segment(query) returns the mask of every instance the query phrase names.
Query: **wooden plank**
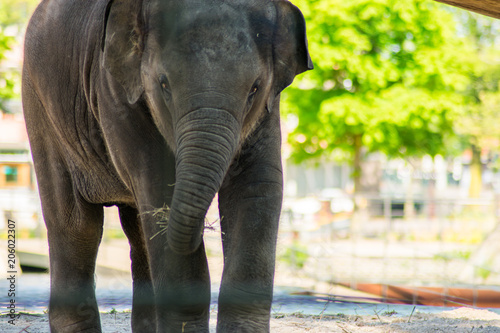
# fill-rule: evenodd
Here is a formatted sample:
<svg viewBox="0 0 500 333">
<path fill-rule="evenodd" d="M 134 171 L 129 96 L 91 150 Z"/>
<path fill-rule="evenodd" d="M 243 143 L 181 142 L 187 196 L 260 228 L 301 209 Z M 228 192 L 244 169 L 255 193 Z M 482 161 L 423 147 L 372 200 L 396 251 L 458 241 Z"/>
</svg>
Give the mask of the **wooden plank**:
<svg viewBox="0 0 500 333">
<path fill-rule="evenodd" d="M 500 19 L 500 0 L 434 0 L 436 1 L 461 8 L 478 13 Z"/>
<path fill-rule="evenodd" d="M 408 304 L 432 306 L 444 306 L 448 307 L 469 306 L 484 308 L 500 308 L 500 292 L 495 290 L 488 289 L 472 288 L 444 287 L 427 287 L 421 286 L 417 287 L 388 285 L 368 283 L 356 283 L 354 286 L 349 283 L 340 283 L 340 285 L 358 290 L 369 294 L 381 296 L 384 303 L 397 304 Z"/>
</svg>

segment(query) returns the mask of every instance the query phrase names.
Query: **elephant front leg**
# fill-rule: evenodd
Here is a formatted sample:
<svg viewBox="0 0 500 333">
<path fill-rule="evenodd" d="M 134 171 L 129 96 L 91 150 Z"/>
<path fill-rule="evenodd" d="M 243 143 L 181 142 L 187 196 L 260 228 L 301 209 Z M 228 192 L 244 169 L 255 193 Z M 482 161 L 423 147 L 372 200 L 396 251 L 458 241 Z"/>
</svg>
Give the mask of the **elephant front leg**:
<svg viewBox="0 0 500 333">
<path fill-rule="evenodd" d="M 275 266 L 277 232 L 281 203 L 281 193 L 279 184 L 265 184 L 269 191 L 276 194 L 257 198 L 252 196 L 240 198 L 235 212 L 221 208 L 224 255 L 224 269 L 219 299 L 218 332 L 268 332 L 273 293 L 273 286 Z M 221 203 L 227 201 L 221 198 Z"/>
<path fill-rule="evenodd" d="M 134 182 L 131 186 L 134 190 L 136 204 L 140 218 L 141 227 L 137 229 L 134 226 L 136 214 L 135 210 L 128 209 L 120 211 L 129 225 L 131 237 L 136 245 L 136 265 L 137 281 L 146 281 L 142 286 L 142 294 L 137 300 L 141 303 L 146 302 L 146 307 L 136 307 L 135 290 L 136 279 L 134 277 L 134 313 L 138 308 L 137 317 L 133 313 L 133 320 L 137 325 L 134 331 L 145 332 L 151 328 L 145 321 L 140 319 L 140 313 L 148 312 L 149 304 L 154 303 L 154 311 L 147 314 L 148 318 L 154 316 L 156 332 L 166 333 L 171 332 L 209 332 L 210 281 L 207 261 L 203 244 L 193 253 L 188 255 L 180 255 L 173 252 L 167 242 L 166 231 L 168 224 L 169 209 L 172 205 L 172 199 L 175 186 L 175 159 L 169 150 L 147 152 L 147 156 L 142 157 L 146 161 L 152 156 L 154 161 L 139 165 L 129 172 L 133 174 Z M 148 264 L 140 264 L 141 256 L 146 256 Z M 148 273 L 151 283 L 152 293 L 149 287 Z M 154 299 L 147 299 L 149 295 L 153 295 Z M 136 233 L 142 234 L 137 239 Z M 139 147 L 149 146 L 145 143 Z M 129 161 L 135 160 L 130 156 Z M 139 143 L 141 138 L 136 138 Z"/>
<path fill-rule="evenodd" d="M 268 332 L 273 293 L 277 235 L 282 199 L 282 180 L 279 133 L 264 132 L 264 134 L 257 133 L 250 143 L 244 148 L 238 162 L 232 166 L 219 193 L 219 199 L 224 257 L 224 269 L 219 298 L 218 319 L 217 332 Z"/>
<path fill-rule="evenodd" d="M 153 288 L 154 292 L 156 312 L 156 331 L 168 333 L 189 332 L 209 332 L 210 282 L 207 259 L 203 242 L 194 253 L 187 255 L 181 255 L 172 251 L 168 245 L 166 237 L 157 221 L 156 214 L 148 212 L 140 214 L 144 231 Z M 151 207 L 150 204 L 144 207 Z"/>
</svg>

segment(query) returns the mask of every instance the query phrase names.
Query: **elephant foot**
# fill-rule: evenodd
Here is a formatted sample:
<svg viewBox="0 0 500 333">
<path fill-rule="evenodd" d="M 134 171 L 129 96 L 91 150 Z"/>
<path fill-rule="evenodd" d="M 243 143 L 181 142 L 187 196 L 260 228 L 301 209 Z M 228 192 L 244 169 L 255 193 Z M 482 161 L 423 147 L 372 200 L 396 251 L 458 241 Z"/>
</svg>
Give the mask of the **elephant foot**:
<svg viewBox="0 0 500 333">
<path fill-rule="evenodd" d="M 50 328 L 51 332 L 66 333 L 73 333 L 77 332 L 82 333 L 100 333 L 102 332 L 101 328 L 100 323 L 90 323 L 87 321 L 73 322 L 67 319 L 63 320 L 52 319 L 52 317 L 48 320 L 50 320 Z"/>
<path fill-rule="evenodd" d="M 262 293 L 256 293 L 257 287 L 253 285 L 254 289 L 246 290 L 242 288 L 229 287 L 226 285 L 221 288 L 221 293 L 219 296 L 219 305 L 217 329 L 217 333 L 236 332 L 253 332 L 264 333 L 270 331 L 270 311 L 272 300 L 272 294 Z"/>
<path fill-rule="evenodd" d="M 49 305 L 49 319 L 51 332 L 63 333 L 84 332 L 88 333 L 101 332 L 100 316 L 97 305 L 96 300 L 94 295 L 86 297 L 85 293 L 93 292 L 93 289 L 73 290 L 69 292 L 63 292 L 60 290 L 53 288 L 51 298 Z"/>
<path fill-rule="evenodd" d="M 146 316 L 140 315 L 142 314 L 137 314 L 137 311 L 133 309 L 132 312 L 132 332 L 143 333 L 156 333 L 156 321 L 154 315 L 154 308 L 152 311 L 153 316 L 148 315 Z"/>
<path fill-rule="evenodd" d="M 217 333 L 243 332 L 248 333 L 254 332 L 257 333 L 263 333 L 270 332 L 269 316 L 260 318 L 246 315 L 232 318 L 228 317 L 220 318 L 217 324 Z"/>
<path fill-rule="evenodd" d="M 160 320 L 160 324 L 158 328 L 158 332 L 177 333 L 209 333 L 209 316 L 207 311 L 207 314 L 197 318 L 193 318 L 193 316 L 185 315 L 179 316 L 175 315 L 169 315 L 164 321 Z"/>
</svg>

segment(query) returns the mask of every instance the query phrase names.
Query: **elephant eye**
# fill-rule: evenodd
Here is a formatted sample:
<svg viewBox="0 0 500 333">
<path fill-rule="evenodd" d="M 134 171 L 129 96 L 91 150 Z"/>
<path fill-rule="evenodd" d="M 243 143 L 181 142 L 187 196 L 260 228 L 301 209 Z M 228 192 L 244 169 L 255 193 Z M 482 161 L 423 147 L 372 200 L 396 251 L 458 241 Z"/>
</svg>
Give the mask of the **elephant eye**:
<svg viewBox="0 0 500 333">
<path fill-rule="evenodd" d="M 159 82 L 163 90 L 169 90 L 170 89 L 167 77 L 165 77 L 167 76 L 163 74 L 159 76 Z"/>
<path fill-rule="evenodd" d="M 255 96 L 259 89 L 259 85 L 257 84 L 260 82 L 256 82 L 252 87 L 249 93 L 248 98 L 248 102 L 251 103 L 252 103 Z"/>
<path fill-rule="evenodd" d="M 170 86 L 167 78 L 166 75 L 162 74 L 163 75 L 160 75 L 158 80 L 166 98 L 170 98 L 170 94 L 171 94 L 170 90 Z"/>
</svg>

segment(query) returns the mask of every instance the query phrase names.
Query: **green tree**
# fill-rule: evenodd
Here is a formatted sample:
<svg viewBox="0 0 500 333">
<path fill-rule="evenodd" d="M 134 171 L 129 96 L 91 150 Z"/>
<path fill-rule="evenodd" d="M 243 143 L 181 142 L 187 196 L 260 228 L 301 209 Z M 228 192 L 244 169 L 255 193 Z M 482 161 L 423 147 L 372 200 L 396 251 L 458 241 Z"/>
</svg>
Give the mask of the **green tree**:
<svg viewBox="0 0 500 333">
<path fill-rule="evenodd" d="M 19 43 L 19 38 L 22 34 L 23 27 L 26 23 L 30 14 L 35 7 L 38 1 L 34 0 L 2 0 L 0 3 L 0 112 L 7 112 L 6 102 L 12 99 L 19 98 L 20 77 L 19 68 L 6 67 L 5 62 L 8 53 Z"/>
<path fill-rule="evenodd" d="M 0 111 L 8 110 L 6 109 L 5 102 L 15 97 L 15 92 L 14 87 L 18 77 L 17 73 L 14 70 L 2 68 L 0 67 Z M 6 57 L 6 53 L 11 50 L 15 40 L 14 36 L 9 36 L 4 33 L 5 29 L 0 25 L 0 65 L 5 61 Z M 3 12 L 0 9 L 0 18 Z"/>
<path fill-rule="evenodd" d="M 359 191 L 359 181 L 361 174 L 361 162 L 365 154 L 380 151 L 391 157 L 400 157 L 445 154 L 454 143 L 453 119 L 454 111 L 463 101 L 463 96 L 457 93 L 466 89 L 470 81 L 465 74 L 472 65 L 468 59 L 474 50 L 456 34 L 456 22 L 452 14 L 439 4 L 424 0 L 328 0 L 298 0 L 294 2 L 303 12 L 307 22 L 309 46 L 315 69 L 299 78 L 283 97 L 290 117 L 298 116 L 297 127 L 290 133 L 289 140 L 293 150 L 292 158 L 297 161 L 324 156 L 349 160 L 354 168 L 355 189 Z"/>
<path fill-rule="evenodd" d="M 468 39 L 475 49 L 475 55 L 474 66 L 468 74 L 471 79 L 466 91 L 467 101 L 463 108 L 457 109 L 456 120 L 456 130 L 466 141 L 472 155 L 470 167 L 471 179 L 469 190 L 469 197 L 480 197 L 482 185 L 482 168 L 481 153 L 484 148 L 490 151 L 498 151 L 500 139 L 500 128 L 498 124 L 500 113 L 500 47 L 496 41 L 500 27 L 500 21 L 480 15 L 466 12 L 458 12 L 460 19 L 462 33 Z"/>
</svg>

